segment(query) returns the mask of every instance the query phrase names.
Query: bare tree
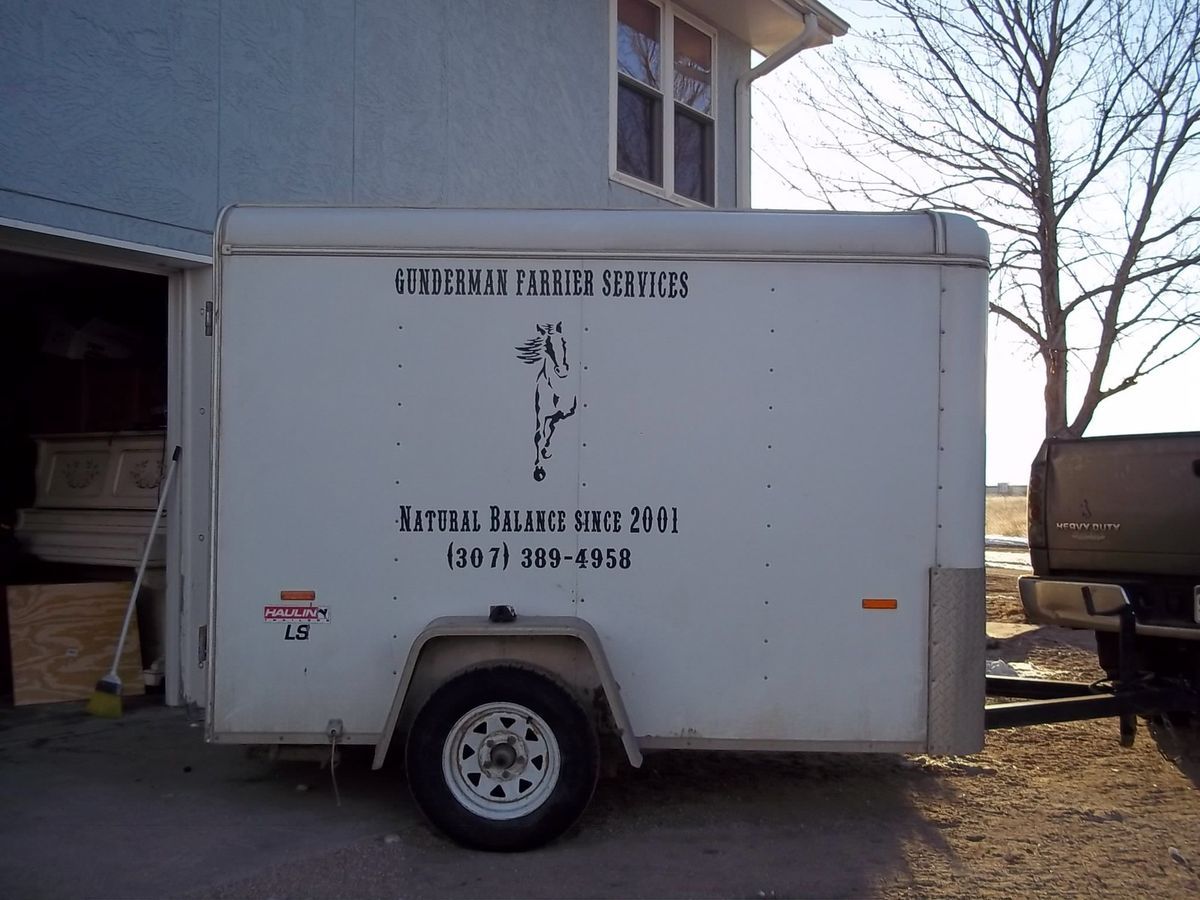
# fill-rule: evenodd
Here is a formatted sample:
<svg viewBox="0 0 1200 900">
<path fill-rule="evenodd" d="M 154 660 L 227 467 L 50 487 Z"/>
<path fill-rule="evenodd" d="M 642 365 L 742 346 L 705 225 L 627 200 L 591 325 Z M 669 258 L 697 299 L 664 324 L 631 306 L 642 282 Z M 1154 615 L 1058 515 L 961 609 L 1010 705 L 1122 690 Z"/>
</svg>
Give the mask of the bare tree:
<svg viewBox="0 0 1200 900">
<path fill-rule="evenodd" d="M 1102 401 L 1125 390 L 1200 343 L 1196 264 L 1200 259 L 1200 15 L 1196 0 L 877 0 L 885 11 L 884 26 L 804 66 L 781 100 L 770 100 L 798 168 L 768 164 L 803 195 L 834 207 L 847 196 L 890 208 L 934 207 L 965 212 L 986 224 L 993 239 L 992 311 L 1030 341 L 1045 368 L 1045 434 L 1081 436 Z M 814 139 L 800 125 L 815 120 L 824 136 L 816 141 L 853 161 L 841 174 L 817 170 L 803 155 Z M 1085 376 L 1086 385 L 1069 410 L 1068 371 Z"/>
</svg>

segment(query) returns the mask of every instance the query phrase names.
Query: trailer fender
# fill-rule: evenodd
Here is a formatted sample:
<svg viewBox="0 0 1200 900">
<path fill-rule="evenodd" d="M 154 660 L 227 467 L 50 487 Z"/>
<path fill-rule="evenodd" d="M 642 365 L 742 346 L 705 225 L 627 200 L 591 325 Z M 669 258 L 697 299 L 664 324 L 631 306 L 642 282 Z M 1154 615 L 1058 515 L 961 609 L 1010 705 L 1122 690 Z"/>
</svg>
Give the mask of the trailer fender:
<svg viewBox="0 0 1200 900">
<path fill-rule="evenodd" d="M 435 618 L 416 638 L 409 651 L 374 757 L 373 768 L 378 769 L 383 765 L 423 655 L 435 642 L 511 638 L 548 641 L 554 640 L 578 642 L 593 666 L 630 764 L 637 768 L 641 766 L 642 754 L 631 727 L 618 685 L 607 660 L 599 635 L 588 622 L 572 616 L 521 616 L 510 622 L 493 622 L 488 617 L 451 616 Z"/>
</svg>

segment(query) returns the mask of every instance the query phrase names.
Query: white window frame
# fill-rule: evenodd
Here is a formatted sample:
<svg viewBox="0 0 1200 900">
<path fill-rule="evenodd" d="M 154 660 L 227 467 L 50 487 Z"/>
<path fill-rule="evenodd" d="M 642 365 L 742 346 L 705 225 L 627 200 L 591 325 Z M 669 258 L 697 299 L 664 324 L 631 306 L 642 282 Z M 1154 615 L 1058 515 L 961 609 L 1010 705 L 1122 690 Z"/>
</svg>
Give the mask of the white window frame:
<svg viewBox="0 0 1200 900">
<path fill-rule="evenodd" d="M 682 206 L 704 209 L 717 209 L 720 190 L 720 148 L 718 96 L 718 33 L 716 28 L 670 0 L 646 0 L 660 10 L 661 68 L 660 77 L 663 101 L 662 152 L 662 186 L 656 185 L 620 171 L 617 166 L 618 72 L 617 19 L 618 0 L 609 0 L 609 58 L 610 62 L 609 85 L 609 158 L 610 180 Z M 707 114 L 713 123 L 713 205 L 706 204 L 674 192 L 675 153 L 674 42 L 674 18 L 680 19 L 711 38 L 712 56 L 711 89 L 711 111 Z"/>
</svg>

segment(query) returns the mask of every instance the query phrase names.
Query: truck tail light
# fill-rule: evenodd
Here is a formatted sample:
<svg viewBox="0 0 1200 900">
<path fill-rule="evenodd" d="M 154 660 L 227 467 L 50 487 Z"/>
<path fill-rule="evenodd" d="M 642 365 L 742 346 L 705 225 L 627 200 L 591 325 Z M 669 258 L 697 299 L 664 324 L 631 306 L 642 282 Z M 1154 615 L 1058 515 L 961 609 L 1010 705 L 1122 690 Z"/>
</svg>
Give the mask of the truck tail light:
<svg viewBox="0 0 1200 900">
<path fill-rule="evenodd" d="M 1027 494 L 1027 535 L 1030 548 L 1044 548 L 1046 544 L 1046 532 L 1044 514 L 1047 466 L 1045 445 L 1043 445 L 1032 465 Z"/>
</svg>

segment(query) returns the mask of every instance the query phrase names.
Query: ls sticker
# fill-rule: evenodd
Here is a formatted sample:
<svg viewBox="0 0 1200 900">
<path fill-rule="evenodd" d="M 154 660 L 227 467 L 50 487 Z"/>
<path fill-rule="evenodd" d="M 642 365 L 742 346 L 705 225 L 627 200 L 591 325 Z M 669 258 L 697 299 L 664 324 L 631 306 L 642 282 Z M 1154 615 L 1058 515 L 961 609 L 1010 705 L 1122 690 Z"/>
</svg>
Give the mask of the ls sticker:
<svg viewBox="0 0 1200 900">
<path fill-rule="evenodd" d="M 284 641 L 306 641 L 310 639 L 312 625 L 325 624 L 330 620 L 329 607 L 316 605 L 314 593 L 311 599 L 296 601 L 283 600 L 279 603 L 264 606 L 264 621 L 271 623 L 286 623 Z"/>
<path fill-rule="evenodd" d="M 527 364 L 540 366 L 535 382 L 534 399 L 535 421 L 535 458 L 533 472 L 534 480 L 540 482 L 547 476 L 544 461 L 551 458 L 550 442 L 559 423 L 575 414 L 577 402 L 576 391 L 567 380 L 570 372 L 566 342 L 560 321 L 554 324 L 536 324 L 536 334 L 523 344 L 516 347 L 518 359 Z"/>
</svg>

